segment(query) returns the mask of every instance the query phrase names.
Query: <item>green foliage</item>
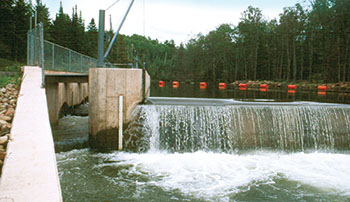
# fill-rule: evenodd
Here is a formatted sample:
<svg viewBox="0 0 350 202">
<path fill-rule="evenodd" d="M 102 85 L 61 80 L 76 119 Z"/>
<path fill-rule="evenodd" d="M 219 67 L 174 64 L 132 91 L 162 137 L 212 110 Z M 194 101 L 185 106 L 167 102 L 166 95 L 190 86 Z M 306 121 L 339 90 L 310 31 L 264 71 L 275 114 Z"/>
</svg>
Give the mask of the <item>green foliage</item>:
<svg viewBox="0 0 350 202">
<path fill-rule="evenodd" d="M 12 84 L 19 85 L 21 81 L 21 68 L 23 65 L 24 64 L 12 61 L 2 58 L 0 58 L 0 88 L 5 86 L 8 84 Z"/>
<path fill-rule="evenodd" d="M 87 28 L 86 37 L 87 40 L 86 41 L 87 45 L 86 50 L 86 54 L 92 57 L 97 58 L 97 49 L 98 43 L 97 45 L 98 35 L 98 31 L 95 22 L 94 18 L 92 18 Z"/>
<path fill-rule="evenodd" d="M 21 72 L 21 67 L 25 65 L 23 63 L 15 62 L 2 58 L 0 58 L 0 72 L 17 72 L 17 73 Z"/>
<path fill-rule="evenodd" d="M 70 45 L 68 47 L 76 51 L 81 53 L 85 53 L 86 52 L 85 43 L 85 27 L 82 18 L 82 14 L 80 13 L 79 17 L 78 14 L 77 6 L 76 5 L 73 9 L 71 25 L 69 27 L 69 41 Z"/>
<path fill-rule="evenodd" d="M 42 3 L 42 0 L 36 0 L 36 4 L 33 12 L 36 11 L 37 11 L 37 18 L 38 22 L 42 22 L 44 27 L 44 36 L 45 40 L 49 40 L 50 42 L 52 39 L 49 30 L 52 25 L 51 23 L 51 19 L 48 17 L 50 16 L 49 11 L 45 4 Z"/>
<path fill-rule="evenodd" d="M 14 75 L 8 76 L 4 75 L 0 76 L 0 88 L 1 88 L 9 84 L 14 84 L 18 86 L 19 84 L 20 86 L 21 80 L 20 74 L 16 74 Z"/>
<path fill-rule="evenodd" d="M 181 58 L 181 61 L 175 61 L 176 66 L 169 70 L 169 76 L 163 75 L 165 79 L 173 79 L 170 75 L 176 75 L 176 80 L 202 80 L 216 82 L 220 81 L 251 80 L 284 80 L 288 81 L 313 80 L 323 80 L 327 82 L 350 81 L 350 30 L 349 26 L 350 20 L 350 2 L 345 0 L 313 0 L 311 10 L 305 10 L 299 3 L 292 7 L 285 8 L 278 21 L 274 19 L 270 21 L 265 20 L 258 8 L 250 7 L 242 13 L 241 20 L 237 26 L 223 25 L 205 35 L 199 35 L 187 43 L 180 57 L 175 57 L 175 59 Z M 180 47 L 177 47 L 175 52 L 179 51 Z"/>
<path fill-rule="evenodd" d="M 27 37 L 26 34 L 29 27 L 29 18 L 31 11 L 30 6 L 23 0 L 7 0 L 5 1 L 0 1 L 0 57 L 9 59 L 17 61 L 24 61 L 26 54 L 26 41 Z"/>
<path fill-rule="evenodd" d="M 231 82 L 238 80 L 276 80 L 281 81 L 322 80 L 327 82 L 350 81 L 350 0 L 311 0 L 311 8 L 305 9 L 299 4 L 284 9 L 279 19 L 266 20 L 260 9 L 249 6 L 242 14 L 240 21 L 237 26 L 226 24 L 221 25 L 205 35 L 199 34 L 185 44 L 176 45 L 172 40 L 163 42 L 138 35 L 127 36 L 119 35 L 107 59 L 109 63 L 125 64 L 138 62 L 141 68 L 145 62 L 148 71 L 153 79 L 188 81 Z M 48 7 L 40 0 L 36 0 L 35 6 L 23 0 L 0 1 L 0 58 L 24 62 L 26 57 L 26 35 L 29 25 L 29 18 L 36 9 L 38 13 L 38 19 L 44 23 L 45 33 L 45 39 L 51 40 L 56 43 L 93 57 L 97 57 L 97 39 L 98 35 L 95 20 L 91 19 L 86 30 L 82 15 L 78 10 L 77 6 L 73 7 L 71 16 L 65 13 L 61 4 L 55 19 L 49 19 Z M 114 33 L 111 29 L 106 35 L 105 44 L 106 49 Z"/>
<path fill-rule="evenodd" d="M 117 56 L 115 61 L 117 62 L 115 63 L 128 64 L 130 61 L 128 56 L 126 44 L 124 40 L 124 36 L 122 35 L 120 35 L 117 39 L 115 47 L 116 49 L 116 54 Z"/>
<path fill-rule="evenodd" d="M 0 1 L 0 57 L 5 58 L 10 58 L 11 56 L 11 48 L 10 48 L 12 45 L 8 39 L 14 33 L 14 29 L 12 19 L 13 12 L 14 2 L 13 0 L 10 0 L 6 1 Z"/>
<path fill-rule="evenodd" d="M 53 42 L 57 43 L 63 46 L 68 47 L 70 46 L 70 29 L 69 29 L 71 22 L 71 20 L 69 16 L 63 12 L 62 2 L 61 1 L 60 8 L 58 14 L 56 14 L 56 17 L 54 21 L 53 19 L 53 24 L 50 30 L 52 38 L 53 38 Z"/>
</svg>

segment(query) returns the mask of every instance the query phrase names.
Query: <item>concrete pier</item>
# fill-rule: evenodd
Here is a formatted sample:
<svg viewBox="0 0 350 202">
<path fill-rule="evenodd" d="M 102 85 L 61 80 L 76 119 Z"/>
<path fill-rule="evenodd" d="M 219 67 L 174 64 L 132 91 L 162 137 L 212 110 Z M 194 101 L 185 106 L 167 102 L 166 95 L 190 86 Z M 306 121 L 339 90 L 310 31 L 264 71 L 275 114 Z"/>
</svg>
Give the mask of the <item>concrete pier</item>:
<svg viewBox="0 0 350 202">
<path fill-rule="evenodd" d="M 29 201 L 46 202 L 62 202 L 61 192 L 56 162 L 53 139 L 49 120 L 47 102 L 45 91 L 41 86 L 41 69 L 38 67 L 25 67 L 21 89 L 19 95 L 11 133 L 11 138 L 8 144 L 7 153 L 4 163 L 0 184 L 0 202 L 5 201 L 25 202 Z"/>
<path fill-rule="evenodd" d="M 47 71 L 45 74 L 46 85 L 45 85 L 48 102 L 50 121 L 51 124 L 57 124 L 60 117 L 60 113 L 61 109 L 65 106 L 70 107 L 81 104 L 88 96 L 88 75 L 86 74 L 71 73 L 65 72 L 53 72 Z"/>
<path fill-rule="evenodd" d="M 118 136 L 119 96 L 124 96 L 123 111 L 123 121 L 124 125 L 128 124 L 133 118 L 132 113 L 135 108 L 143 99 L 143 80 L 145 87 L 145 94 L 148 98 L 150 86 L 150 78 L 146 71 L 144 78 L 141 69 L 102 68 L 90 68 L 89 73 L 89 95 L 94 95 L 89 97 L 89 122 L 90 144 L 93 148 L 110 149 L 117 149 L 118 143 Z"/>
</svg>

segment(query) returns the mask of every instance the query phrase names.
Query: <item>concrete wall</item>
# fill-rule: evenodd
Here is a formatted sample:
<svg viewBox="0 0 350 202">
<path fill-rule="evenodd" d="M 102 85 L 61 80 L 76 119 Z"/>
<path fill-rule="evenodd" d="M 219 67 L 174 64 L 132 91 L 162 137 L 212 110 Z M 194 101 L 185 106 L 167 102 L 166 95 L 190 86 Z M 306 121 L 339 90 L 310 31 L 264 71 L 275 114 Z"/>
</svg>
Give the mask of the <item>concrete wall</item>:
<svg viewBox="0 0 350 202">
<path fill-rule="evenodd" d="M 123 122 L 126 126 L 132 119 L 132 113 L 135 108 L 143 99 L 142 84 L 142 69 L 105 68 L 90 68 L 89 73 L 89 94 L 94 96 L 89 96 L 89 122 L 90 144 L 93 148 L 116 149 L 118 144 L 119 98 L 120 95 L 124 96 L 123 105 Z M 146 96 L 149 95 L 150 78 L 146 71 Z"/>
<path fill-rule="evenodd" d="M 6 201 L 25 202 L 29 201 L 44 202 L 58 202 L 62 201 L 61 192 L 57 168 L 53 141 L 49 119 L 45 89 L 41 88 L 41 69 L 38 67 L 25 67 L 21 89 L 19 95 L 11 133 L 11 138 L 8 144 L 7 155 L 5 159 L 0 182 L 0 201 Z"/>
</svg>

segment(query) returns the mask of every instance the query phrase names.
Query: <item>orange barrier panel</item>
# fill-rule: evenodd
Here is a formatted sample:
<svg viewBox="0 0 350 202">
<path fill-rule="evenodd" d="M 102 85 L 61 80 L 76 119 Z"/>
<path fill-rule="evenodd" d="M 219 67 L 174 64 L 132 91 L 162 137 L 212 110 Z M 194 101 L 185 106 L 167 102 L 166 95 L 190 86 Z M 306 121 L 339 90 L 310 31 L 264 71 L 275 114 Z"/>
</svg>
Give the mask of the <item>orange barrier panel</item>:
<svg viewBox="0 0 350 202">
<path fill-rule="evenodd" d="M 297 93 L 296 92 L 296 90 L 288 90 L 288 93 L 293 94 Z"/>
<path fill-rule="evenodd" d="M 245 87 L 240 87 L 239 90 L 244 91 L 248 89 Z"/>
<path fill-rule="evenodd" d="M 242 88 L 247 88 L 248 86 L 248 84 L 244 84 L 243 83 L 239 84 L 239 87 Z"/>
<path fill-rule="evenodd" d="M 174 88 L 178 88 L 179 86 L 179 82 L 175 81 L 172 83 L 173 87 Z"/>
<path fill-rule="evenodd" d="M 323 91 L 322 91 L 317 93 L 319 94 L 317 95 L 324 96 L 328 93 Z"/>
<path fill-rule="evenodd" d="M 328 89 L 328 87 L 324 85 L 320 85 L 319 87 L 318 85 L 318 90 L 325 91 L 329 90 Z"/>
<path fill-rule="evenodd" d="M 267 92 L 269 90 L 266 88 L 260 88 L 260 91 L 263 92 Z"/>
<path fill-rule="evenodd" d="M 297 85 L 288 85 L 288 89 L 293 89 L 293 90 L 297 89 Z"/>
<path fill-rule="evenodd" d="M 159 87 L 164 87 L 165 86 L 165 82 L 163 81 L 159 81 Z"/>
<path fill-rule="evenodd" d="M 200 82 L 200 88 L 202 89 L 206 89 L 207 87 L 207 83 L 205 82 Z"/>
<path fill-rule="evenodd" d="M 219 83 L 219 89 L 223 90 L 227 88 L 227 84 L 225 83 Z"/>
<path fill-rule="evenodd" d="M 267 89 L 268 87 L 268 85 L 266 84 L 261 84 L 260 87 L 261 88 Z"/>
</svg>

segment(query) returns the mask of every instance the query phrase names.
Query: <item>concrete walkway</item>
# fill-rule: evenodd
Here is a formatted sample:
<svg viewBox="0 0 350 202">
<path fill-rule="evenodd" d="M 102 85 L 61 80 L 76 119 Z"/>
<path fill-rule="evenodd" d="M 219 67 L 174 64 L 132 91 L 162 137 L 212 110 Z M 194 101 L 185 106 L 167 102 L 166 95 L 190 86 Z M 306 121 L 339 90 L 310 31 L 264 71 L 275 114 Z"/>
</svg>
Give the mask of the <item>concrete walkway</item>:
<svg viewBox="0 0 350 202">
<path fill-rule="evenodd" d="M 62 201 L 61 192 L 56 162 L 56 158 L 54 148 L 54 144 L 49 119 L 45 89 L 41 87 L 41 69 L 38 67 L 25 67 L 23 79 L 13 122 L 13 126 L 11 132 L 11 139 L 8 144 L 7 153 L 0 182 L 0 202 L 6 201 L 25 202 L 33 201 L 38 202 L 58 202 Z"/>
</svg>

